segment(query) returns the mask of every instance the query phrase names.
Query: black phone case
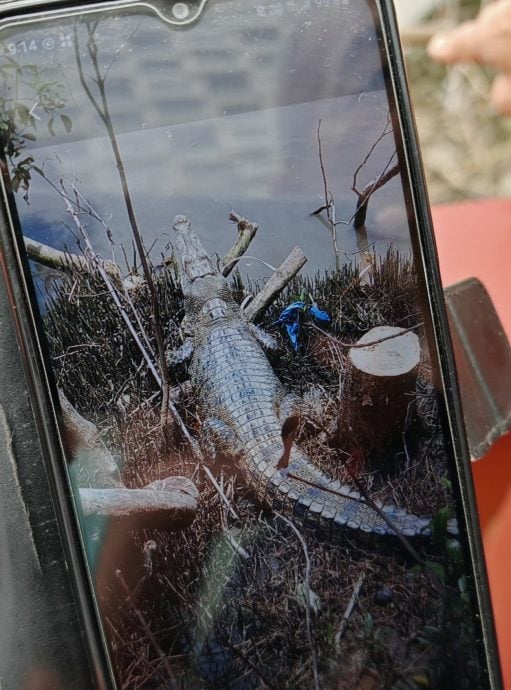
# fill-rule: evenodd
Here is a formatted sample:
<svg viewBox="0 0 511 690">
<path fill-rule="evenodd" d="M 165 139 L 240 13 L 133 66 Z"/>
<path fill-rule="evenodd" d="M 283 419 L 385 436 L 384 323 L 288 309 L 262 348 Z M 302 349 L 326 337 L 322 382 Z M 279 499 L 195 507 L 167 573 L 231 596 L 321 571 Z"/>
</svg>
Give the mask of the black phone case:
<svg viewBox="0 0 511 690">
<path fill-rule="evenodd" d="M 71 582 L 53 494 L 43 456 L 25 377 L 22 358 L 13 323 L 13 315 L 3 280 L 0 284 L 0 524 L 0 585 L 2 632 L 0 643 L 0 672 L 4 688 L 40 688 L 46 690 L 61 688 L 85 690 L 93 684 L 80 612 Z"/>
<path fill-rule="evenodd" d="M 0 256 L 4 277 L 0 287 L 0 519 L 1 524 L 0 593 L 3 636 L 0 646 L 0 675 L 4 688 L 75 689 L 111 687 L 110 675 L 98 625 L 71 499 L 61 466 L 62 457 L 50 387 L 47 382 L 22 270 L 23 259 L 17 255 L 8 225 L 8 210 L 2 207 Z M 420 240 L 451 422 L 451 438 L 457 462 L 459 484 L 455 489 L 464 507 L 480 614 L 477 624 L 486 653 L 489 687 L 502 688 L 485 567 L 453 358 L 451 349 L 427 195 L 393 5 L 390 0 L 380 2 L 384 47 L 388 56 L 405 152 L 413 188 L 413 203 L 420 230 Z M 4 16 L 61 8 L 65 3 L 32 3 L 10 9 L 8 4 L 0 8 Z"/>
</svg>

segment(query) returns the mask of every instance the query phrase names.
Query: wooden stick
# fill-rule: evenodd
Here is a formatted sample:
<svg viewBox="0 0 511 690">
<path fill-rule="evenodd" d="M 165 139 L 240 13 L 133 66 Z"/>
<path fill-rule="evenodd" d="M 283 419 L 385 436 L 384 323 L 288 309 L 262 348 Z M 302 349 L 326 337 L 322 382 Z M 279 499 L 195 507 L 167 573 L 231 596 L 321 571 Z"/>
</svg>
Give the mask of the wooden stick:
<svg viewBox="0 0 511 690">
<path fill-rule="evenodd" d="M 359 579 L 354 587 L 352 596 L 346 608 L 338 631 L 335 636 L 335 647 L 338 654 L 340 653 L 340 641 L 346 629 L 349 619 L 351 616 L 357 602 L 361 588 L 365 579 L 365 573 Z"/>
<path fill-rule="evenodd" d="M 298 273 L 307 261 L 307 257 L 299 247 L 295 247 L 270 278 L 263 289 L 257 294 L 244 310 L 245 317 L 248 321 L 253 322 L 263 315 L 266 310 L 281 292 Z"/>
<path fill-rule="evenodd" d="M 229 215 L 229 220 L 237 223 L 238 231 L 238 237 L 235 243 L 220 262 L 220 269 L 224 277 L 227 277 L 236 266 L 240 257 L 244 255 L 255 236 L 258 229 L 258 225 L 252 223 L 232 210 Z"/>
<path fill-rule="evenodd" d="M 221 499 L 224 503 L 231 514 L 235 519 L 239 521 L 240 519 L 238 515 L 232 506 L 229 500 L 207 466 L 203 463 L 203 469 L 205 473 L 209 480 L 216 490 Z"/>
<path fill-rule="evenodd" d="M 251 559 L 248 552 L 241 546 L 232 533 L 228 529 L 224 529 L 224 535 L 226 540 L 235 553 L 237 553 L 242 559 L 247 560 Z"/>
</svg>

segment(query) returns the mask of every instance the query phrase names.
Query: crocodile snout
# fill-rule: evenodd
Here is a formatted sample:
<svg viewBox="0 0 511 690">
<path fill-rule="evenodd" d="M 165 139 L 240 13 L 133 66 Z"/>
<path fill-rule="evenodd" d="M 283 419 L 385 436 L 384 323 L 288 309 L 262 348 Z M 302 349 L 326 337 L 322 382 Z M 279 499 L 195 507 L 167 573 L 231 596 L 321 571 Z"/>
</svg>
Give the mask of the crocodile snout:
<svg viewBox="0 0 511 690">
<path fill-rule="evenodd" d="M 181 281 L 183 289 L 186 295 L 186 284 L 191 284 L 200 279 L 215 275 L 215 269 L 209 257 L 205 251 L 197 234 L 192 228 L 189 220 L 185 215 L 177 214 L 173 221 L 173 227 L 176 232 L 175 248 L 181 264 Z"/>
<path fill-rule="evenodd" d="M 191 224 L 188 218 L 181 214 L 179 214 L 174 217 L 173 224 L 173 229 L 177 232 L 190 230 Z"/>
</svg>

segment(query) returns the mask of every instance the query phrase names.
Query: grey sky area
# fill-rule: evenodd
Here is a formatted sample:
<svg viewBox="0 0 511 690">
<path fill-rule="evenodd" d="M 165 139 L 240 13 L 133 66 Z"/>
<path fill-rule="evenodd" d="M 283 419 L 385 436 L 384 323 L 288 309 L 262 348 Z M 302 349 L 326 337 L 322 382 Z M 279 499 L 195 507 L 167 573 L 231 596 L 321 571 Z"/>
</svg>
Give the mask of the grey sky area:
<svg viewBox="0 0 511 690">
<path fill-rule="evenodd" d="M 329 189 L 335 198 L 338 221 L 352 218 L 357 198 L 351 190 L 354 173 L 386 126 L 389 110 L 383 85 L 377 36 L 369 5 L 361 0 L 296 0 L 249 5 L 237 0 L 209 3 L 203 19 L 189 30 L 175 30 L 151 15 L 109 15 L 94 28 L 99 73 L 105 75 L 108 106 L 115 126 L 141 231 L 156 263 L 171 238 L 171 219 L 179 212 L 189 216 L 209 252 L 221 255 L 234 242 L 235 230 L 226 219 L 232 208 L 261 226 L 249 254 L 277 266 L 297 243 L 309 258 L 305 270 L 312 273 L 335 264 L 330 232 L 312 212 L 325 202 L 316 131 L 320 122 L 323 158 Z M 121 246 L 131 247 L 131 234 L 118 176 L 105 127 L 84 92 L 74 48 L 77 44 L 83 79 L 96 97 L 95 67 L 87 48 L 92 23 L 83 16 L 79 21 L 61 20 L 27 27 L 3 45 L 21 61 L 34 60 L 41 80 L 51 79 L 61 86 L 67 114 L 74 126 L 66 133 L 57 116 L 51 136 L 46 126 L 47 115 L 34 100 L 32 112 L 40 117 L 31 154 L 56 186 L 62 177 L 74 183 L 113 232 L 117 258 L 122 260 Z M 32 176 L 28 205 L 19 197 L 19 213 L 25 234 L 55 247 L 75 249 L 76 243 L 69 226 L 76 230 L 58 193 L 36 174 Z M 372 198 L 367 221 L 368 240 L 382 255 L 392 243 L 408 254 L 410 243 L 400 178 L 394 178 Z M 358 177 L 361 188 L 385 170 L 396 147 L 391 133 L 377 147 Z M 99 222 L 82 216 L 98 253 L 112 257 L 105 231 Z M 352 227 L 339 225 L 339 244 L 346 252 L 343 261 L 356 260 L 357 245 Z M 247 258 L 241 268 L 246 275 L 258 279 L 269 275 L 267 266 Z M 24 81 L 16 85 L 29 106 L 35 90 Z"/>
</svg>

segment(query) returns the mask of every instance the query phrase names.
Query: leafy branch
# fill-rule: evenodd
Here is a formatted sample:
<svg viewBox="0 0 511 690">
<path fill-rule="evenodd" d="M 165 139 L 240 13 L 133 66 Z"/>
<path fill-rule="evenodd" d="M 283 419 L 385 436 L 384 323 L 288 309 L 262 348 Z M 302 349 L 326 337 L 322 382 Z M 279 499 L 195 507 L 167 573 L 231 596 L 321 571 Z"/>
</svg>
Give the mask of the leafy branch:
<svg viewBox="0 0 511 690">
<path fill-rule="evenodd" d="M 2 94 L 14 94 L 0 97 L 0 145 L 7 159 L 10 170 L 11 186 L 14 192 L 22 191 L 24 199 L 28 202 L 28 194 L 34 160 L 33 156 L 24 154 L 27 143 L 37 141 L 37 122 L 42 118 L 33 114 L 33 106 L 37 106 L 47 119 L 46 125 L 50 135 L 55 137 L 55 116 L 59 114 L 61 123 L 66 133 L 72 130 L 72 120 L 67 114 L 59 112 L 67 106 L 61 83 L 53 80 L 48 81 L 43 78 L 44 73 L 34 64 L 21 65 L 8 56 L 4 56 L 5 63 L 0 65 L 0 77 L 4 80 Z"/>
</svg>

